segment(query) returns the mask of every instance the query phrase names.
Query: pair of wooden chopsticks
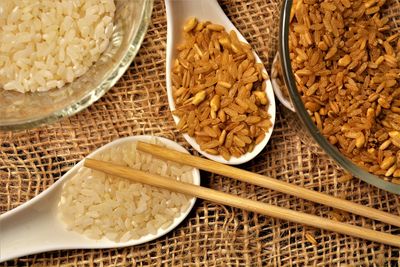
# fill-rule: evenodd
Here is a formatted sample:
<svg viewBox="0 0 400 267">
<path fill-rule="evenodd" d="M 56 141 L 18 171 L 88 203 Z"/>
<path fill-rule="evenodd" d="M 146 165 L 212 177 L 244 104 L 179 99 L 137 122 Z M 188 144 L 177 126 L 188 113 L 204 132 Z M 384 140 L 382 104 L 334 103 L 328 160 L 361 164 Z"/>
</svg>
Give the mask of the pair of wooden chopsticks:
<svg viewBox="0 0 400 267">
<path fill-rule="evenodd" d="M 290 221 L 319 228 L 386 244 L 400 247 L 400 236 L 398 236 L 327 219 L 312 215 L 236 196 L 200 186 L 165 178 L 161 176 L 152 174 L 102 161 L 87 158 L 84 162 L 84 166 L 113 175 L 129 179 L 138 182 L 193 196 L 218 203 L 235 207 L 276 218 Z M 263 187 L 271 189 L 305 199 L 383 222 L 400 227 L 400 217 L 368 207 L 364 206 L 291 184 L 268 177 L 223 164 L 151 144 L 138 142 L 137 149 L 161 158 L 187 165 L 203 170 L 211 172 Z"/>
</svg>

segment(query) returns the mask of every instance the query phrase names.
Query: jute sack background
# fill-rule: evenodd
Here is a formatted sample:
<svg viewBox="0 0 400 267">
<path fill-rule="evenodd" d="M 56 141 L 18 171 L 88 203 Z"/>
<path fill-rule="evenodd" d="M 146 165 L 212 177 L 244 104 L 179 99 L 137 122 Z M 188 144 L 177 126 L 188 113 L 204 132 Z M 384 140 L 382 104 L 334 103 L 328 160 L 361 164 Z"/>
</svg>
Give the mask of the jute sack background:
<svg viewBox="0 0 400 267">
<path fill-rule="evenodd" d="M 167 236 L 140 246 L 118 249 L 58 251 L 29 256 L 4 263 L 3 266 L 231 266 L 313 266 L 338 265 L 389 266 L 400 265 L 399 249 L 330 232 L 311 228 L 200 200 L 186 220 Z M 5 212 L 20 205 L 45 190 L 76 163 L 93 150 L 119 137 L 143 134 L 150 134 L 177 140 L 188 147 L 176 129 L 168 108 L 165 85 L 165 67 L 166 21 L 163 1 L 155 0 L 152 21 L 142 47 L 130 68 L 123 77 L 103 98 L 81 113 L 53 124 L 22 132 L 0 132 L 0 213 Z M 249 170 L 395 214 L 400 214 L 400 198 L 345 175 L 340 168 L 332 163 L 321 150 L 303 144 L 298 132 L 290 126 L 287 119 L 279 111 L 273 136 L 267 148 L 254 160 L 240 167 Z M 271 0 L 233 1 L 224 0 L 219 2 L 235 25 L 252 45 L 269 70 L 277 47 L 278 25 L 281 1 Z M 306 201 L 223 177 L 202 172 L 203 185 L 226 192 L 261 201 L 382 231 L 400 234 L 399 229 L 379 222 L 340 212 Z"/>
</svg>

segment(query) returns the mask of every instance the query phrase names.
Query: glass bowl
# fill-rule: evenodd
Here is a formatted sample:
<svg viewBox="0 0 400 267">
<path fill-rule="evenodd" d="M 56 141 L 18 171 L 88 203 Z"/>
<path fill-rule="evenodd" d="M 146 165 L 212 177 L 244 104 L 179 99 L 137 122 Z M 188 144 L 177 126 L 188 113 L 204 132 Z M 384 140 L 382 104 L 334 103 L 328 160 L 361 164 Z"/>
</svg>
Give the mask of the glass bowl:
<svg viewBox="0 0 400 267">
<path fill-rule="evenodd" d="M 295 79 L 292 70 L 289 52 L 289 24 L 291 8 L 294 0 L 287 0 L 283 2 L 280 22 L 279 51 L 283 76 L 284 80 L 289 92 L 290 99 L 295 109 L 295 113 L 297 114 L 298 119 L 292 119 L 293 123 L 297 123 L 299 125 L 294 125 L 306 139 L 306 141 L 317 143 L 325 152 L 331 158 L 349 173 L 365 182 L 377 187 L 393 193 L 400 194 L 400 185 L 386 181 L 379 177 L 364 170 L 356 165 L 341 153 L 337 148 L 330 144 L 326 138 L 321 134 L 309 115 L 303 103 L 300 95 L 297 89 Z M 288 108 L 285 112 L 292 113 Z M 289 116 L 295 117 L 296 115 L 289 114 Z"/>
<path fill-rule="evenodd" d="M 0 87 L 0 130 L 16 130 L 32 128 L 41 124 L 52 122 L 63 117 L 72 115 L 87 107 L 104 95 L 117 81 L 123 74 L 129 66 L 138 51 L 146 33 L 151 17 L 153 5 L 153 0 L 137 0 L 133 1 L 119 0 L 115 0 L 116 9 L 115 13 L 113 33 L 108 47 L 97 62 L 81 77 L 59 89 L 55 89 L 45 92 L 27 93 L 25 94 L 13 91 L 6 91 Z"/>
</svg>

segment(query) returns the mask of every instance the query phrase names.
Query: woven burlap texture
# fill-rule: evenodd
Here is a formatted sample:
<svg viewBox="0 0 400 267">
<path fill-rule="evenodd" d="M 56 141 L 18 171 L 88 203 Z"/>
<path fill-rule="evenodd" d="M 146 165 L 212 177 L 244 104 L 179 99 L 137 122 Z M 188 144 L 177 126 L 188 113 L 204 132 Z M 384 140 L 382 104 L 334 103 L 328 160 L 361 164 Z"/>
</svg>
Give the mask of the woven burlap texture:
<svg viewBox="0 0 400 267">
<path fill-rule="evenodd" d="M 29 256 L 7 262 L 4 266 L 232 266 L 313 266 L 338 265 L 367 266 L 400 265 L 399 249 L 351 237 L 307 227 L 204 201 L 199 200 L 187 219 L 178 227 L 166 236 L 143 245 L 119 249 L 58 251 Z M 165 63 L 166 29 L 165 7 L 162 1 L 156 0 L 150 26 L 143 44 L 136 58 L 120 81 L 103 98 L 81 113 L 53 124 L 27 131 L 0 133 L 0 212 L 3 213 L 18 206 L 37 195 L 51 185 L 76 163 L 96 148 L 120 137 L 144 134 L 166 137 L 178 141 L 189 148 L 175 127 L 168 107 L 165 84 Z M 377 189 L 356 179 L 343 179 L 343 171 L 331 162 L 321 150 L 303 144 L 296 130 L 291 128 L 286 118 L 278 111 L 274 133 L 268 146 L 256 159 L 240 167 L 301 186 L 395 214 L 400 214 L 400 197 Z M 231 20 L 251 44 L 269 69 L 277 47 L 280 1 L 272 0 L 232 1 L 224 0 L 219 2 Z M 399 229 L 379 222 L 348 214 L 338 213 L 326 207 L 283 194 L 216 175 L 202 172 L 202 181 L 205 186 L 233 194 L 321 216 L 339 219 L 349 223 L 399 235 Z"/>
</svg>

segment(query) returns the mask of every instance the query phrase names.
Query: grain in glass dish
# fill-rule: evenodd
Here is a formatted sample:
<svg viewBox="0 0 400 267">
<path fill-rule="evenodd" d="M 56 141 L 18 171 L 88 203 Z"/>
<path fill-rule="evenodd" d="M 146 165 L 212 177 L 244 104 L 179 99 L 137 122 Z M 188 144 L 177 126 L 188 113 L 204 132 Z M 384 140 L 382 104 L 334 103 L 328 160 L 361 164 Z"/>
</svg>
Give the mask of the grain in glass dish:
<svg viewBox="0 0 400 267">
<path fill-rule="evenodd" d="M 226 32 L 223 26 L 212 23 L 208 21 L 198 22 L 196 18 L 191 18 L 185 24 L 183 30 L 184 42 L 177 47 L 178 52 L 172 70 L 172 81 L 173 95 L 176 107 L 172 113 L 180 118 L 177 128 L 180 132 L 189 134 L 200 145 L 200 149 L 212 155 L 220 155 L 228 161 L 231 157 L 239 157 L 252 150 L 265 138 L 265 134 L 272 126 L 267 109 L 269 101 L 265 92 L 268 76 L 264 70 L 264 66 L 260 63 L 256 63 L 251 47 L 247 44 L 240 41 L 234 31 Z"/>
<path fill-rule="evenodd" d="M 358 165 L 370 172 L 394 183 L 400 183 L 400 43 L 398 27 L 397 32 L 392 29 L 396 27 L 382 11 L 388 8 L 385 0 L 325 0 L 301 1 L 294 1 L 291 16 L 289 42 L 291 62 L 298 89 L 307 110 L 322 134 L 346 156 Z"/>
<path fill-rule="evenodd" d="M 0 0 L 0 89 L 17 91 L 22 93 L 47 91 L 56 88 L 60 88 L 82 76 L 97 61 L 108 46 L 113 32 L 115 7 L 114 0 L 56 0 L 17 0 Z"/>
</svg>

